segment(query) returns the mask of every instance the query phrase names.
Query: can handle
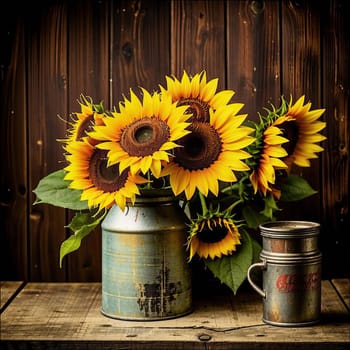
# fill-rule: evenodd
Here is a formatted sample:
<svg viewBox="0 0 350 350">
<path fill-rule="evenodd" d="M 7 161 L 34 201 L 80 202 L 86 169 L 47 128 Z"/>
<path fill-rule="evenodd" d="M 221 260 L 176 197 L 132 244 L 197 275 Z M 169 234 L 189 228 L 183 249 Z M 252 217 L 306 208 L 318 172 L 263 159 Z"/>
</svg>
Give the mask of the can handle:
<svg viewBox="0 0 350 350">
<path fill-rule="evenodd" d="M 266 292 L 264 291 L 258 286 L 255 283 L 252 279 L 251 277 L 251 273 L 253 270 L 254 269 L 259 267 L 262 270 L 266 269 L 267 264 L 265 259 L 262 259 L 262 262 L 252 264 L 248 269 L 247 273 L 247 277 L 248 281 L 255 291 L 264 298 L 266 298 Z"/>
</svg>

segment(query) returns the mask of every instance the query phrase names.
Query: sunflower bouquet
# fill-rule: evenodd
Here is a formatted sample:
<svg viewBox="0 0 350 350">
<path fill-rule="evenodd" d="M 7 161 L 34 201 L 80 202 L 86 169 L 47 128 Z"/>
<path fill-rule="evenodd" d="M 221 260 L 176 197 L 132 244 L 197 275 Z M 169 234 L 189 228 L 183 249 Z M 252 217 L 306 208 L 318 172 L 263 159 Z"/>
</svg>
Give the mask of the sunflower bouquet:
<svg viewBox="0 0 350 350">
<path fill-rule="evenodd" d="M 253 233 L 261 223 L 275 219 L 279 201 L 295 201 L 303 199 L 315 193 L 306 180 L 292 172 L 294 166 L 309 167 L 311 159 L 324 149 L 318 144 L 326 138 L 319 133 L 327 124 L 319 120 L 325 109 L 311 110 L 311 103 L 302 96 L 294 104 L 291 97 L 289 102 L 282 95 L 280 106 L 276 107 L 271 104 L 264 114 L 258 113 L 258 122 L 247 120 L 247 114 L 239 114 L 244 104 L 230 102 L 235 92 L 231 90 L 218 91 L 218 77 L 208 81 L 205 70 L 190 77 L 185 71 L 180 79 L 166 75 L 166 84 L 152 93 L 141 87 L 138 95 L 133 89 L 113 110 L 106 110 L 102 102 L 94 103 L 91 98 L 81 95 L 79 102 L 82 111 L 71 114 L 67 136 L 59 141 L 63 143 L 66 164 L 63 168 L 44 177 L 34 191 L 36 198 L 35 204 L 46 203 L 77 211 L 68 227 L 73 231 L 72 235 L 62 243 L 60 251 L 60 266 L 65 255 L 79 249 L 82 239 L 98 226 L 112 206 L 117 205 L 123 211 L 147 191 L 167 191 L 179 199 L 179 203 L 189 218 L 187 248 L 189 262 L 195 259 L 201 260 L 216 278 L 236 292 L 245 279 L 247 269 L 258 257 L 261 247 Z"/>
</svg>

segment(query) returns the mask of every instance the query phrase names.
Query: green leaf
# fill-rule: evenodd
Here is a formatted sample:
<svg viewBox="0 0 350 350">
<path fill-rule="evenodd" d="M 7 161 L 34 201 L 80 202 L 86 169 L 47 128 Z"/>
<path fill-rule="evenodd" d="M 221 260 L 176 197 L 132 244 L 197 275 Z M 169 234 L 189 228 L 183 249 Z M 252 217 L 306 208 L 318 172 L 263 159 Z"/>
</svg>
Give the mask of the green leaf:
<svg viewBox="0 0 350 350">
<path fill-rule="evenodd" d="M 37 187 L 33 191 L 37 197 L 34 204 L 39 204 L 44 203 L 56 206 L 74 210 L 83 210 L 88 209 L 88 202 L 80 199 L 82 191 L 69 188 L 70 181 L 63 180 L 66 173 L 63 169 L 54 172 L 41 179 Z"/>
<path fill-rule="evenodd" d="M 260 213 L 262 214 L 271 220 L 274 220 L 274 215 L 273 215 L 275 211 L 280 210 L 278 207 L 274 198 L 272 195 L 267 195 L 264 199 L 264 203 L 265 205 L 263 211 Z"/>
<path fill-rule="evenodd" d="M 253 244 L 251 239 L 249 235 L 246 231 L 242 230 L 241 235 L 241 239 L 242 243 L 239 249 L 231 255 L 218 258 L 214 260 L 206 259 L 205 262 L 206 266 L 208 267 L 215 277 L 217 277 L 221 282 L 225 284 L 236 294 L 238 289 L 246 278 L 247 271 L 252 262 L 253 256 Z"/>
<path fill-rule="evenodd" d="M 257 229 L 260 224 L 267 221 L 269 219 L 268 218 L 255 210 L 252 207 L 248 205 L 247 205 L 243 207 L 242 213 L 248 227 L 250 228 Z"/>
<path fill-rule="evenodd" d="M 85 237 L 97 227 L 105 216 L 106 213 L 97 218 L 90 213 L 76 213 L 71 222 L 67 227 L 71 229 L 75 234 L 71 236 L 62 243 L 60 249 L 60 267 L 62 267 L 62 262 L 64 257 L 68 254 L 79 249 L 81 244 L 82 239 Z"/>
<path fill-rule="evenodd" d="M 298 201 L 306 198 L 312 195 L 317 193 L 309 184 L 305 179 L 295 174 L 290 174 L 286 179 L 281 192 L 281 201 L 291 202 L 294 201 Z"/>
</svg>

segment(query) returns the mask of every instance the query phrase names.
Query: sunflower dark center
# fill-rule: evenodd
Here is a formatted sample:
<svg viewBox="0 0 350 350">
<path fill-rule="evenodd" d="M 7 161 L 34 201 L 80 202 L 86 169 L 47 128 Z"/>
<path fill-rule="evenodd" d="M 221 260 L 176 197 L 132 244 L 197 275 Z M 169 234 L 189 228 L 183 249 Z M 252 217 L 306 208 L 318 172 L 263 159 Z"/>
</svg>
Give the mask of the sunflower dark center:
<svg viewBox="0 0 350 350">
<path fill-rule="evenodd" d="M 121 189 L 125 184 L 128 178 L 128 171 L 124 170 L 120 175 L 117 165 L 107 167 L 107 151 L 103 150 L 96 149 L 90 159 L 89 166 L 89 174 L 92 181 L 95 187 L 106 192 L 115 192 Z"/>
<path fill-rule="evenodd" d="M 186 111 L 187 114 L 192 114 L 192 115 L 189 121 L 208 122 L 210 121 L 209 109 L 209 105 L 205 102 L 198 99 L 190 98 L 183 98 L 179 100 L 177 104 L 178 106 L 187 105 L 189 106 Z"/>
<path fill-rule="evenodd" d="M 299 128 L 296 122 L 294 121 L 288 121 L 281 124 L 280 128 L 282 132 L 284 137 L 290 140 L 281 146 L 287 151 L 288 155 L 292 155 L 296 147 L 299 135 Z"/>
<path fill-rule="evenodd" d="M 215 243 L 219 242 L 225 238 L 228 233 L 228 229 L 227 228 L 220 225 L 220 226 L 216 225 L 215 227 L 213 222 L 211 222 L 211 230 L 206 223 L 202 230 L 197 232 L 197 237 L 201 242 L 208 243 Z"/>
<path fill-rule="evenodd" d="M 122 148 L 131 156 L 145 156 L 153 154 L 155 151 L 159 150 L 162 145 L 170 139 L 170 133 L 169 126 L 161 119 L 154 117 L 145 117 L 135 121 L 127 126 L 122 132 L 120 143 Z"/>
<path fill-rule="evenodd" d="M 188 129 L 192 132 L 180 139 L 177 143 L 182 146 L 174 150 L 175 156 L 174 160 L 182 167 L 189 170 L 196 170 L 208 168 L 217 160 L 221 150 L 221 140 L 216 130 L 209 123 L 193 122 Z"/>
<path fill-rule="evenodd" d="M 87 116 L 80 124 L 77 130 L 76 139 L 78 141 L 85 137 L 87 132 L 92 131 L 94 124 L 94 115 L 92 114 L 88 116 Z"/>
</svg>

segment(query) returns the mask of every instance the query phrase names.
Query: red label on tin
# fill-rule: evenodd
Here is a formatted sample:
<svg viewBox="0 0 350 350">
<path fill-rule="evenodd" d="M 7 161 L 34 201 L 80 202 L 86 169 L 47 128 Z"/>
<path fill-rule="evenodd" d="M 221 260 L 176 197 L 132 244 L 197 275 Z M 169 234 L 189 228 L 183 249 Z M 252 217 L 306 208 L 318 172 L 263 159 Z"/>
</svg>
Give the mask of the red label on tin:
<svg viewBox="0 0 350 350">
<path fill-rule="evenodd" d="M 284 274 L 278 277 L 276 284 L 277 289 L 281 292 L 287 292 L 285 293 L 301 290 L 311 290 L 319 288 L 321 279 L 320 271 L 304 274 Z"/>
</svg>

